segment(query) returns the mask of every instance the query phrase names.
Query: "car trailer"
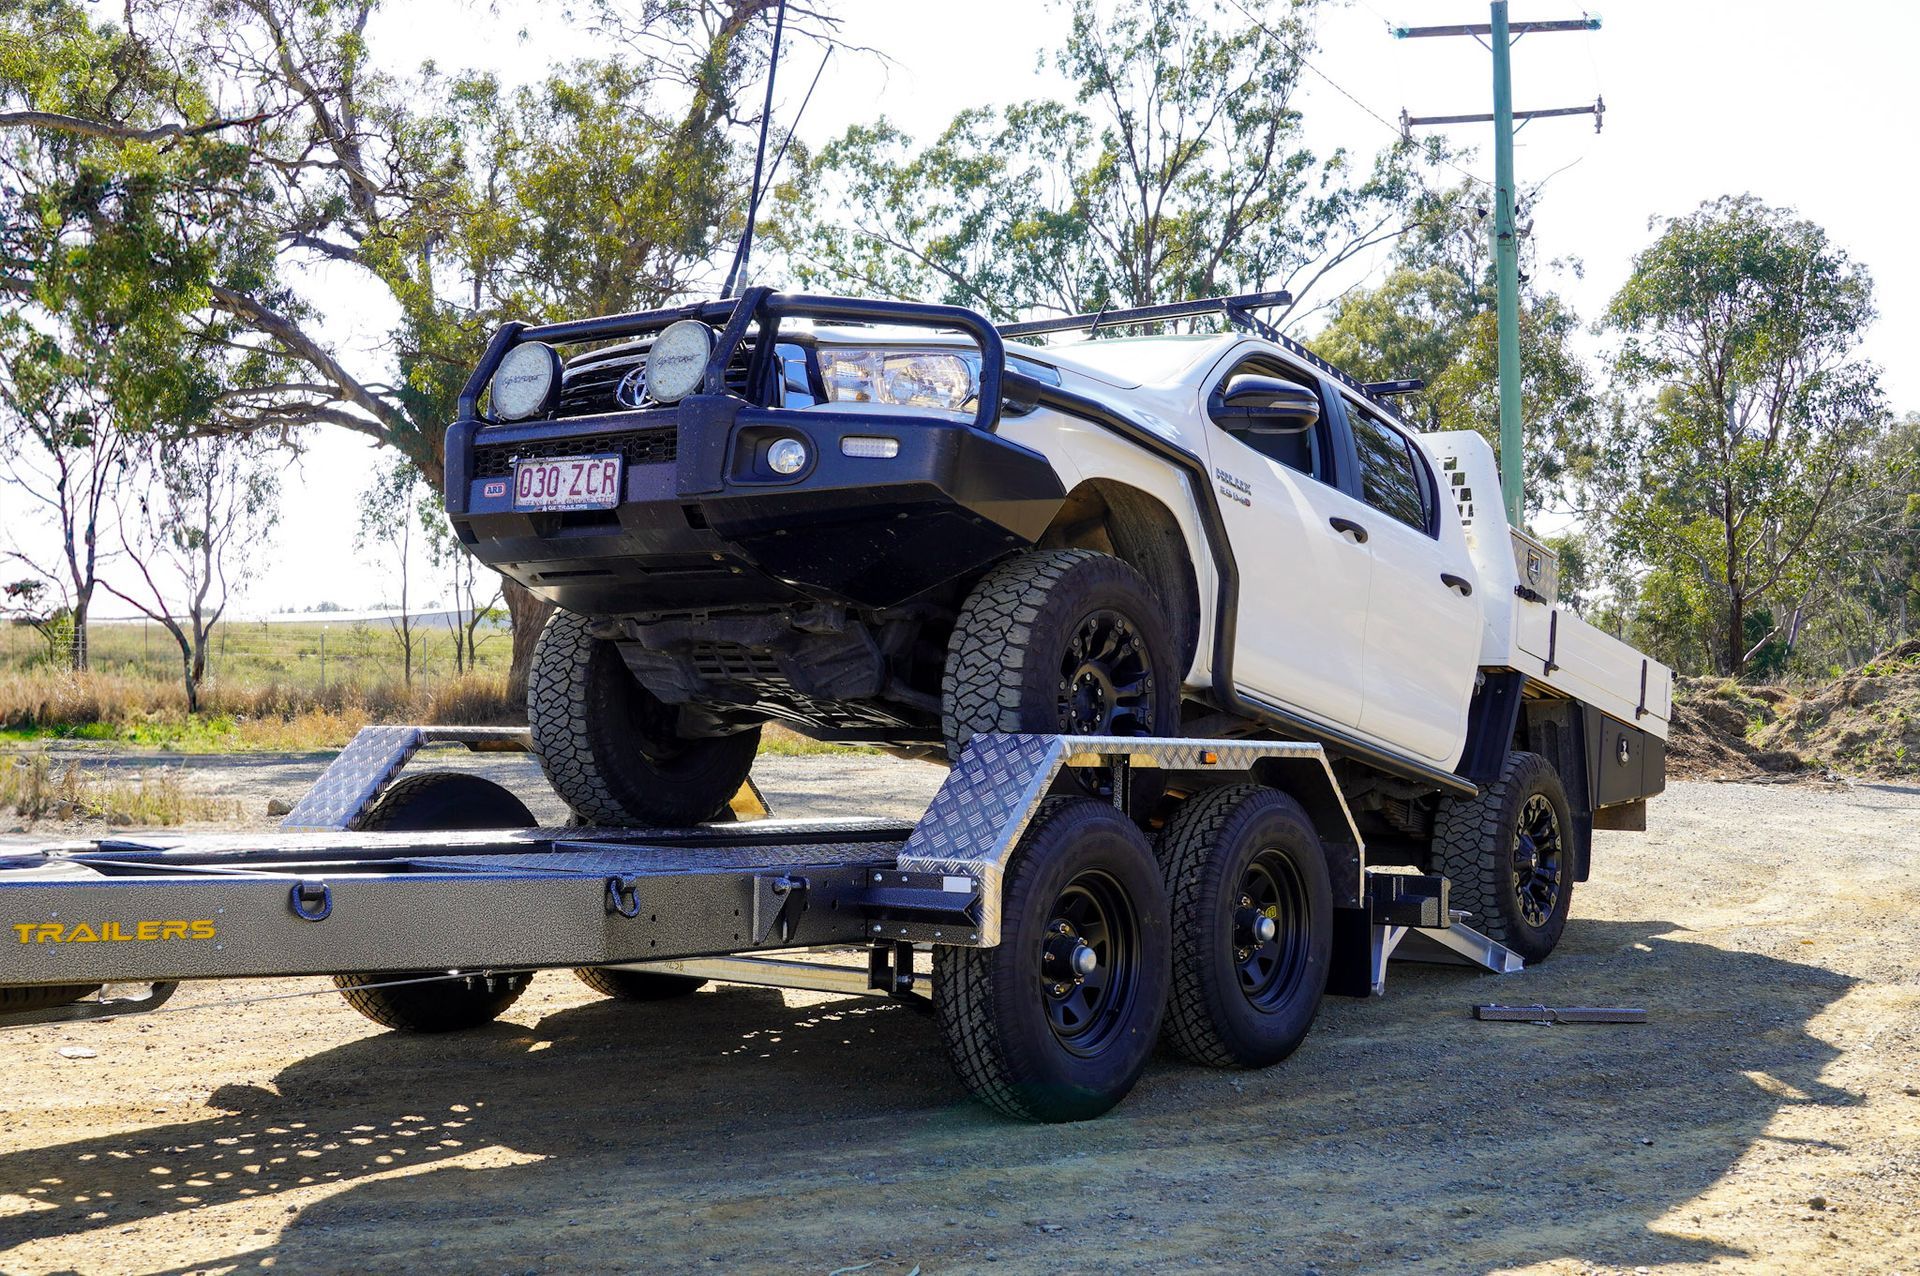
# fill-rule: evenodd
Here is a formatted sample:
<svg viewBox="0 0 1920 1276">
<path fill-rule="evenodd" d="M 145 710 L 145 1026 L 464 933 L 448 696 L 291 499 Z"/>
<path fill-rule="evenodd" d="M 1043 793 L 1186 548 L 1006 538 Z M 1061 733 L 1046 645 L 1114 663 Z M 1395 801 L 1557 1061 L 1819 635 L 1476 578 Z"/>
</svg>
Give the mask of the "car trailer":
<svg viewBox="0 0 1920 1276">
<path fill-rule="evenodd" d="M 389 1027 L 434 1031 L 483 1024 L 505 1010 L 537 969 L 574 968 L 596 990 L 636 1000 L 675 995 L 712 980 L 933 1001 L 955 1067 L 977 1097 L 1013 1117 L 1062 1121 L 1098 1115 L 1125 1097 L 1160 1037 L 1199 1062 L 1253 1067 L 1278 1060 L 1303 1038 L 1323 991 L 1362 997 L 1383 991 L 1389 958 L 1451 961 L 1511 973 L 1522 961 L 1450 910 L 1445 878 L 1367 866 L 1364 845 L 1321 746 L 1295 742 L 1029 735 L 976 735 L 918 821 L 770 818 L 749 782 L 728 821 L 674 829 L 542 827 L 506 788 L 467 771 L 400 772 L 428 744 L 524 752 L 524 730 L 393 726 L 365 728 L 272 833 L 129 835 L 0 854 L 0 1026 L 151 1011 L 182 981 L 331 974 L 354 1007 Z M 847 950 L 866 951 L 865 967 L 844 964 Z M 117 995 L 123 985 L 150 985 L 145 996 Z"/>
</svg>

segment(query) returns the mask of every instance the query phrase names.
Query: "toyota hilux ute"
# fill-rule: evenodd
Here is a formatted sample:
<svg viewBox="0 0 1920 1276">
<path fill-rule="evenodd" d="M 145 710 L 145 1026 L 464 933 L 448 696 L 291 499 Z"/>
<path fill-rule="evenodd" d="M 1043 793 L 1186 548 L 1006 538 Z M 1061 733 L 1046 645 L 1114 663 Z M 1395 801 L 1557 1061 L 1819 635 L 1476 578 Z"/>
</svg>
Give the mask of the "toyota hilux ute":
<svg viewBox="0 0 1920 1276">
<path fill-rule="evenodd" d="M 1591 828 L 1640 826 L 1647 797 L 1662 790 L 1671 671 L 1589 625 L 1557 599 L 1553 553 L 1502 517 L 1495 457 L 1479 434 L 1411 432 L 1393 412 L 1390 386 L 1364 386 L 1253 317 L 1273 293 L 997 327 L 965 308 L 750 291 L 742 299 L 497 333 L 447 438 L 446 502 L 459 536 L 478 557 L 556 606 L 530 675 L 530 722 L 547 774 L 583 820 L 656 824 L 706 819 L 740 786 L 768 720 L 819 738 L 946 760 L 980 732 L 1291 738 L 1325 744 L 1374 853 L 1438 869 L 1483 854 L 1489 801 L 1540 826 L 1524 862 L 1454 884 L 1498 938 L 1539 957 L 1557 940 L 1573 883 L 1586 877 Z M 1205 314 L 1227 321 L 1216 335 L 1116 335 Z"/>
</svg>

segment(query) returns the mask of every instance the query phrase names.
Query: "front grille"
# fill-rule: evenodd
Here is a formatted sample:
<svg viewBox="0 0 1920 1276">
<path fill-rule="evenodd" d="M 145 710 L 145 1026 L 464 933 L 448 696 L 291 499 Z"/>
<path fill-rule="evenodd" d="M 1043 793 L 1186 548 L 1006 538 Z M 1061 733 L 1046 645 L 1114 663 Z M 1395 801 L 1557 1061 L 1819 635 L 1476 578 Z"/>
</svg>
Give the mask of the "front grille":
<svg viewBox="0 0 1920 1276">
<path fill-rule="evenodd" d="M 611 453 L 621 454 L 628 466 L 667 463 L 677 460 L 677 429 L 670 426 L 579 437 L 531 440 L 513 443 L 475 446 L 473 457 L 473 477 L 478 478 L 511 477 L 515 458 L 558 457 Z"/>
<path fill-rule="evenodd" d="M 643 397 L 639 389 L 640 380 L 652 342 L 650 338 L 576 356 L 563 370 L 559 400 L 554 415 L 563 418 L 660 407 Z M 750 368 L 756 337 L 750 332 L 730 361 L 725 380 L 727 391 L 752 401 L 755 397 L 748 393 Z M 630 375 L 635 378 L 630 402 L 622 402 L 617 391 Z"/>
</svg>

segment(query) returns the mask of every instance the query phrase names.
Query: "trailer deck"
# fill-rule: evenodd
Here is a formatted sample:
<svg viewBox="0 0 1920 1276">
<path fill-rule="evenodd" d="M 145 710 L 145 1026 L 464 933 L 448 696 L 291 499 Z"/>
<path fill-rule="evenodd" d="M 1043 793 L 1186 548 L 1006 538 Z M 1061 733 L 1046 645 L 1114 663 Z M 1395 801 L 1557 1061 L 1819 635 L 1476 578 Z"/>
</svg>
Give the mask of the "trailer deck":
<svg viewBox="0 0 1920 1276">
<path fill-rule="evenodd" d="M 1388 959 L 1399 956 L 1517 971 L 1521 961 L 1449 909 L 1444 878 L 1367 867 L 1364 847 L 1320 746 L 1290 742 L 1045 736 L 978 736 L 918 822 L 756 818 L 757 793 L 744 791 L 735 805 L 750 818 L 683 829 L 539 828 L 428 832 L 367 831 L 356 828 L 419 749 L 438 743 L 491 751 L 525 748 L 525 733 L 471 729 L 369 727 L 335 762 L 275 833 L 141 835 L 47 845 L 0 858 L 0 987 L 153 984 L 150 997 L 112 995 L 0 1018 L 11 1024 L 132 1013 L 158 1006 L 181 980 L 357 973 L 405 980 L 442 974 L 603 967 L 836 991 L 901 995 L 915 990 L 914 951 L 930 946 L 991 947 L 1000 942 L 1002 876 L 1026 827 L 1049 794 L 1130 793 L 1129 772 L 1152 768 L 1176 791 L 1234 782 L 1284 783 L 1315 823 L 1330 865 L 1337 926 L 1330 991 L 1363 996 L 1383 991 Z M 868 968 L 796 960 L 795 949 L 865 947 Z"/>
</svg>

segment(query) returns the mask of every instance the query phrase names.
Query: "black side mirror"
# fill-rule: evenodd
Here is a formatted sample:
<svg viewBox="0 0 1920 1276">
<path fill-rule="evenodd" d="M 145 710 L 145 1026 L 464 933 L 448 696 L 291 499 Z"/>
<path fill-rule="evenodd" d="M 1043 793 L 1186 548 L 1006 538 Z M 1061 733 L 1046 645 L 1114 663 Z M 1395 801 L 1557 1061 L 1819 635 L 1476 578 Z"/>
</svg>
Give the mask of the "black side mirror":
<svg viewBox="0 0 1920 1276">
<path fill-rule="evenodd" d="M 1259 375 L 1242 375 L 1232 378 L 1222 389 L 1216 389 L 1209 397 L 1209 413 L 1215 422 L 1228 431 L 1256 434 L 1290 434 L 1311 430 L 1320 418 L 1319 396 L 1309 387 L 1274 377 Z"/>
</svg>

